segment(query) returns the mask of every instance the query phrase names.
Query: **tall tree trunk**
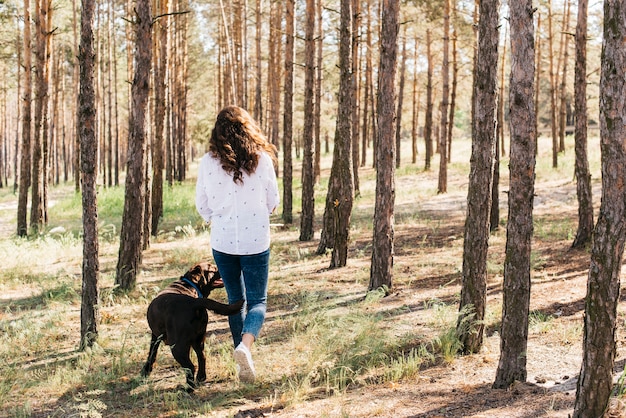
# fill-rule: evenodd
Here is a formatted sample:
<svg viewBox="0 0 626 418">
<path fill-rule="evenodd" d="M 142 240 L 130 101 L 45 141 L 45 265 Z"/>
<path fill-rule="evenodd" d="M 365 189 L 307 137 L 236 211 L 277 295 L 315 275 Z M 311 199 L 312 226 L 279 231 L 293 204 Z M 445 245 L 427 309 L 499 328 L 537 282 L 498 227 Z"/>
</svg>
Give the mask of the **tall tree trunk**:
<svg viewBox="0 0 626 418">
<path fill-rule="evenodd" d="M 31 154 L 32 90 L 31 37 L 30 0 L 24 0 L 24 46 L 23 50 L 24 60 L 24 90 L 23 107 L 22 130 L 22 140 L 20 164 L 18 204 L 17 215 L 17 235 L 22 237 L 27 235 L 28 231 L 27 222 L 27 214 L 28 192 L 31 182 Z"/>
<path fill-rule="evenodd" d="M 140 266 L 143 240 L 145 186 L 144 181 L 146 131 L 145 125 L 149 91 L 150 70 L 152 50 L 152 20 L 150 0 L 137 0 L 136 13 L 135 72 L 132 85 L 132 104 L 129 128 L 128 150 L 125 199 L 121 230 L 120 245 L 116 270 L 116 283 L 123 290 L 130 290 L 135 287 L 138 270 Z"/>
<path fill-rule="evenodd" d="M 563 55 L 562 72 L 560 87 L 559 119 L 559 152 L 565 152 L 565 135 L 567 118 L 567 114 L 566 110 L 567 106 L 567 76 L 569 52 L 569 37 L 570 1 L 566 0 L 565 4 L 566 10 L 563 23 L 562 40 Z"/>
<path fill-rule="evenodd" d="M 549 43 L 549 65 L 550 87 L 550 103 L 552 146 L 552 164 L 554 168 L 558 167 L 558 144 L 557 121 L 556 107 L 557 89 L 557 76 L 554 63 L 554 35 L 552 26 L 554 18 L 552 11 L 552 0 L 548 0 L 548 21 Z"/>
<path fill-rule="evenodd" d="M 399 5 L 399 0 L 385 0 L 381 1 L 382 18 L 380 63 L 379 67 L 377 111 L 378 125 L 377 156 L 376 193 L 373 239 L 373 247 L 370 274 L 369 291 L 382 288 L 387 292 L 392 287 L 394 244 L 394 233 L 393 222 L 395 195 L 395 137 L 394 133 L 395 103 L 395 80 L 396 72 Z"/>
<path fill-rule="evenodd" d="M 587 127 L 586 70 L 587 19 L 588 9 L 588 0 L 579 0 L 576 33 L 575 93 L 575 175 L 577 182 L 578 214 L 578 229 L 572 247 L 581 248 L 591 241 L 593 230 L 594 215 L 591 185 L 591 177 L 587 153 Z"/>
<path fill-rule="evenodd" d="M 418 82 L 418 70 L 417 66 L 413 66 L 412 102 L 412 127 L 411 131 L 412 149 L 412 164 L 416 164 L 418 152 L 417 141 L 418 133 L 420 93 L 417 88 Z M 418 56 L 418 38 L 416 34 L 415 38 L 414 53 L 414 62 L 417 62 Z"/>
<path fill-rule="evenodd" d="M 327 248 L 332 248 L 330 268 L 342 267 L 346 265 L 350 223 L 353 201 L 352 156 L 351 149 L 352 137 L 351 132 L 352 124 L 353 84 L 352 79 L 351 54 L 352 0 L 341 0 L 341 12 L 339 50 L 339 59 L 340 81 L 338 97 L 337 119 L 335 133 L 333 158 L 323 219 L 323 227 L 317 252 L 319 254 L 323 254 Z"/>
<path fill-rule="evenodd" d="M 535 63 L 536 67 L 535 90 L 534 94 L 535 106 L 535 110 L 539 109 L 540 88 L 541 84 L 542 64 L 542 52 L 541 31 L 541 23 L 542 21 L 540 13 L 537 13 L 536 43 L 535 45 L 536 51 L 536 56 Z M 539 118 L 535 118 L 535 131 L 538 132 L 539 124 Z M 538 146 L 536 146 L 535 151 L 538 152 Z M 502 148 L 504 156 L 504 145 Z"/>
<path fill-rule="evenodd" d="M 396 168 L 400 168 L 401 162 L 401 150 L 402 128 L 402 114 L 405 83 L 406 63 L 407 56 L 406 51 L 406 25 L 403 33 L 402 50 L 400 68 L 400 78 L 398 90 L 398 99 L 396 115 L 395 140 L 396 146 L 395 164 Z"/>
<path fill-rule="evenodd" d="M 262 27 L 262 8 L 263 0 L 256 0 L 255 15 L 255 29 L 256 27 L 255 36 L 256 71 L 255 90 L 254 113 L 254 119 L 259 122 L 259 126 L 263 126 L 262 86 L 262 53 L 261 49 Z"/>
<path fill-rule="evenodd" d="M 51 12 L 49 0 L 35 0 L 35 6 L 36 10 L 35 31 L 35 114 L 33 140 L 32 193 L 30 224 L 36 234 L 45 223 L 45 184 L 47 180 L 47 162 L 48 104 L 49 45 L 48 16 Z"/>
<path fill-rule="evenodd" d="M 504 137 L 505 131 L 504 111 L 505 93 L 505 70 L 508 36 L 508 25 L 505 30 L 504 43 L 501 56 L 502 56 L 500 67 L 500 84 L 499 93 L 497 99 L 497 133 L 495 141 L 495 158 L 493 170 L 492 189 L 492 198 L 490 212 L 490 231 L 494 231 L 499 228 L 500 220 L 500 204 L 499 195 L 500 167 L 501 155 L 505 155 L 505 141 Z"/>
<path fill-rule="evenodd" d="M 533 205 L 535 170 L 535 147 L 536 141 L 534 101 L 532 95 L 535 69 L 534 58 L 533 7 L 531 0 L 522 0 L 510 4 L 511 50 L 511 69 L 509 103 L 510 109 L 510 175 L 509 210 L 507 228 L 506 257 L 504 269 L 504 289 L 501 338 L 501 353 L 494 384 L 494 388 L 507 388 L 516 380 L 524 382 L 527 376 L 526 359 L 528 336 L 528 319 L 530 299 L 530 267 L 531 241 L 533 230 Z"/>
<path fill-rule="evenodd" d="M 169 27 L 169 0 L 160 0 L 158 3 L 158 14 L 162 16 L 155 26 L 155 45 L 154 92 L 155 101 L 154 108 L 154 129 L 153 144 L 151 148 L 152 153 L 153 173 L 151 196 L 151 229 L 152 235 L 156 237 L 159 231 L 159 222 L 163 215 L 163 195 L 164 145 L 164 130 L 166 103 L 166 86 L 165 82 L 168 63 L 167 59 L 168 45 L 168 35 L 167 31 Z"/>
<path fill-rule="evenodd" d="M 314 39 L 315 29 L 315 0 L 306 0 L 305 51 L 305 76 L 304 109 L 303 148 L 302 177 L 302 205 L 300 234 L 299 241 L 310 241 L 313 237 L 314 211 L 314 182 L 313 159 L 313 133 L 312 129 L 314 117 L 313 95 L 315 71 L 315 43 Z"/>
<path fill-rule="evenodd" d="M 284 68 L 285 72 L 284 91 L 283 143 L 283 213 L 282 217 L 285 223 L 290 224 L 293 222 L 293 201 L 292 197 L 293 189 L 293 173 L 292 150 L 293 126 L 293 107 L 294 49 L 295 45 L 294 41 L 295 23 L 295 0 L 286 0 L 286 19 L 285 60 Z"/>
<path fill-rule="evenodd" d="M 617 309 L 620 295 L 620 279 L 626 234 L 626 187 L 624 183 L 626 176 L 626 122 L 624 118 L 626 107 L 623 99 L 626 95 L 626 52 L 623 41 L 626 31 L 626 3 L 622 0 L 604 2 L 604 22 L 600 88 L 600 127 L 602 162 L 602 196 L 599 216 L 593 239 L 587 289 L 584 324 L 583 357 L 573 417 L 578 418 L 603 416 L 609 401 L 614 386 L 612 377 L 616 348 Z"/>
<path fill-rule="evenodd" d="M 431 51 L 431 33 L 430 29 L 427 29 L 426 39 L 427 55 L 427 64 L 428 62 L 427 73 L 426 100 L 426 110 L 424 130 L 425 150 L 425 170 L 429 170 L 431 166 L 431 161 L 433 154 L 433 144 L 432 140 L 433 120 L 433 59 Z"/>
<path fill-rule="evenodd" d="M 369 147 L 371 134 L 369 129 L 370 125 L 370 115 L 369 110 L 373 105 L 373 99 L 374 93 L 372 87 L 372 49 L 371 8 L 371 0 L 367 0 L 367 13 L 365 55 L 365 81 L 364 97 L 362 103 L 362 110 L 363 114 L 362 119 L 362 134 L 361 157 L 361 166 L 365 166 L 367 159 L 367 150 Z"/>
<path fill-rule="evenodd" d="M 439 147 L 440 159 L 438 183 L 438 193 L 447 193 L 447 140 L 448 118 L 449 94 L 449 48 L 450 26 L 450 0 L 444 0 L 443 23 L 443 52 L 442 75 L 442 96 L 440 118 L 440 124 Z"/>
<path fill-rule="evenodd" d="M 361 0 L 352 0 L 352 21 L 351 68 L 351 80 L 352 105 L 353 111 L 351 117 L 351 124 L 352 148 L 351 146 L 354 196 L 360 196 L 359 166 L 360 156 L 360 103 L 361 99 L 360 94 L 361 85 L 360 62 L 360 36 L 361 14 Z"/>
<path fill-rule="evenodd" d="M 78 123 L 81 146 L 82 198 L 83 228 L 83 250 L 81 312 L 81 350 L 92 346 L 97 341 L 99 318 L 99 295 L 98 291 L 99 271 L 99 251 L 97 213 L 97 153 L 98 145 L 95 132 L 96 120 L 96 103 L 94 87 L 94 68 L 95 64 L 94 37 L 92 26 L 95 6 L 95 0 L 82 0 L 81 15 L 81 37 L 79 53 L 80 73 L 80 86 L 78 100 Z"/>
<path fill-rule="evenodd" d="M 314 150 L 314 183 L 318 184 L 320 182 L 321 170 L 321 106 L 323 75 L 323 38 L 324 34 L 323 29 L 323 17 L 322 13 L 323 5 L 323 0 L 316 0 L 316 20 L 317 18 L 315 47 L 316 59 L 316 67 L 314 101 L 314 130 L 313 134 Z"/>
<path fill-rule="evenodd" d="M 72 45 L 73 49 L 74 64 L 73 79 L 74 97 L 76 101 L 78 105 L 79 85 L 79 71 L 78 54 L 79 45 L 78 28 L 79 20 L 77 16 L 77 9 L 76 0 L 72 0 L 72 25 L 73 41 Z M 74 138 L 73 168 L 75 193 L 78 193 L 81 188 L 80 152 L 80 136 L 78 122 L 78 114 L 76 113 L 73 118 L 74 122 L 71 132 L 75 133 Z"/>
<path fill-rule="evenodd" d="M 470 169 L 464 239 L 463 266 L 463 277 L 457 329 L 457 335 L 462 345 L 462 350 L 465 354 L 478 352 L 483 345 L 486 302 L 487 262 L 490 219 L 492 181 L 494 162 L 494 146 L 497 141 L 496 132 L 496 112 L 497 98 L 499 26 L 499 0 L 484 0 L 480 3 L 479 34 L 479 40 L 475 64 L 473 85 L 474 111 L 472 123 L 472 152 L 470 160 Z"/>
<path fill-rule="evenodd" d="M 457 45 L 456 14 L 457 6 L 455 3 L 452 12 L 452 66 L 453 64 L 452 73 L 452 83 L 450 98 L 449 118 L 447 144 L 447 157 L 448 163 L 451 162 L 452 150 L 452 143 L 454 127 L 456 106 L 456 101 L 458 81 L 459 66 L 458 63 Z"/>
</svg>

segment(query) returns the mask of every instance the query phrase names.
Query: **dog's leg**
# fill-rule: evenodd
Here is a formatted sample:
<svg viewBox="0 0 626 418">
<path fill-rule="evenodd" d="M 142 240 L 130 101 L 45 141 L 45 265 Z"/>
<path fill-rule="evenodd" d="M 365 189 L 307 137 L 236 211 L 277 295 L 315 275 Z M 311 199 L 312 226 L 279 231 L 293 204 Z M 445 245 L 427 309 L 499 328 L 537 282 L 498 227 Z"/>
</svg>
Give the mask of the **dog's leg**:
<svg viewBox="0 0 626 418">
<path fill-rule="evenodd" d="M 204 342 L 205 336 L 204 331 L 201 336 L 194 343 L 192 346 L 197 356 L 198 362 L 198 367 L 197 382 L 204 382 L 206 379 L 206 360 L 204 352 Z"/>
<path fill-rule="evenodd" d="M 192 392 L 196 386 L 194 379 L 195 372 L 195 368 L 193 364 L 190 359 L 190 346 L 186 344 L 178 343 L 171 346 L 171 351 L 173 356 L 177 361 L 185 370 L 186 376 L 186 380 L 188 387 L 188 392 Z"/>
<path fill-rule="evenodd" d="M 154 362 L 155 362 L 159 346 L 164 336 L 158 336 L 152 335 L 150 346 L 149 354 L 147 360 L 142 369 L 141 374 L 143 377 L 147 377 L 153 369 Z"/>
</svg>

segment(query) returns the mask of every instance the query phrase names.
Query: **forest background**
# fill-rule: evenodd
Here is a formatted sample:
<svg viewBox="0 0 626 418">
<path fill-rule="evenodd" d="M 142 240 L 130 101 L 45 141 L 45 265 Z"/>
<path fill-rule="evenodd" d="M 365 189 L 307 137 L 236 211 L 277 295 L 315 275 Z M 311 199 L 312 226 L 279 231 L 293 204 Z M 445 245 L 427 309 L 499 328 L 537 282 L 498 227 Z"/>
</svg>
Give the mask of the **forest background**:
<svg viewBox="0 0 626 418">
<path fill-rule="evenodd" d="M 282 2 L 257 2 L 255 8 L 243 1 L 184 4 L 177 2 L 153 3 L 154 32 L 163 34 L 153 38 L 152 88 L 146 128 L 150 146 L 148 168 L 157 160 L 156 149 L 161 149 L 166 182 L 171 186 L 165 195 L 192 181 L 193 162 L 204 150 L 214 116 L 224 103 L 236 102 L 251 110 L 273 142 L 281 149 L 284 59 Z M 456 147 L 461 148 L 460 161 L 469 154 L 471 87 L 477 16 L 475 4 L 459 1 L 451 8 L 451 34 L 442 33 L 443 2 L 405 2 L 401 6 L 398 72 L 398 167 L 409 164 L 410 174 L 430 173 L 430 161 L 438 151 L 420 142 L 429 135 L 437 148 L 441 142 L 439 130 L 444 119 L 450 120 L 449 161 L 456 161 Z M 35 94 L 34 126 L 44 128 L 34 135 L 33 155 L 41 164 L 41 195 L 32 198 L 41 205 L 41 216 L 35 214 L 31 203 L 30 239 L 46 239 L 55 235 L 66 241 L 80 234 L 70 222 L 59 235 L 58 223 L 48 215 L 48 198 L 74 182 L 78 189 L 76 130 L 78 24 L 76 4 L 59 2 L 35 19 L 40 24 L 50 18 L 43 28 L 47 36 L 34 37 L 35 58 L 46 57 L 35 72 L 35 92 L 44 91 L 37 82 L 41 76 L 49 94 Z M 133 25 L 133 4 L 107 2 L 96 6 L 96 54 L 97 140 L 100 194 L 118 187 L 124 175 L 131 104 Z M 538 70 L 536 100 L 539 130 L 552 136 L 550 146 L 552 168 L 558 173 L 559 160 L 566 150 L 566 130 L 572 126 L 572 42 L 567 42 L 574 26 L 571 2 L 539 2 L 536 25 Z M 22 5 L 3 2 L 3 27 L 2 166 L 2 188 L 17 190 L 21 140 L 24 136 L 20 99 L 29 85 L 23 78 L 24 31 Z M 315 53 L 317 112 L 314 134 L 315 144 L 316 194 L 324 194 L 323 157 L 331 152 L 336 119 L 339 73 L 335 59 L 339 59 L 339 3 L 318 3 Z M 361 8 L 355 36 L 359 108 L 354 134 L 362 152 L 354 165 L 354 179 L 361 169 L 366 177 L 375 158 L 372 145 L 376 127 L 374 99 L 381 3 L 355 2 Z M 305 135 L 305 68 L 310 68 L 303 33 L 310 15 L 299 2 L 295 8 L 294 111 L 294 150 L 297 160 L 307 152 L 300 138 Z M 153 209 L 149 234 L 156 245 L 162 240 L 202 230 L 202 226 L 170 223 L 164 211 Z M 590 126 L 594 125 L 598 98 L 600 38 L 590 37 L 588 82 L 589 90 Z M 507 90 L 507 30 L 502 30 L 500 90 Z M 443 73 L 452 73 L 451 114 L 438 103 L 444 88 Z M 442 39 L 453 39 L 450 70 L 440 68 Z M 503 157 L 507 153 L 505 100 L 500 104 L 500 144 Z M 589 33 L 601 33 L 598 7 L 591 7 Z M 119 228 L 114 220 L 100 232 L 115 237 Z M 26 414 L 33 409 L 28 403 L 12 411 Z M 327 393 L 351 386 L 335 382 Z M 163 147 L 155 146 L 155 138 L 163 136 Z M 457 175 L 461 178 L 469 171 L 466 164 Z M 7 313 L 16 306 L 8 299 Z M 87 402 L 92 412 L 101 408 Z M 441 172 L 436 189 L 441 192 Z M 18 235 L 25 235 L 18 221 Z M 345 373 L 347 367 L 341 366 L 338 373 Z M 402 355 L 396 361 L 407 361 Z"/>
</svg>

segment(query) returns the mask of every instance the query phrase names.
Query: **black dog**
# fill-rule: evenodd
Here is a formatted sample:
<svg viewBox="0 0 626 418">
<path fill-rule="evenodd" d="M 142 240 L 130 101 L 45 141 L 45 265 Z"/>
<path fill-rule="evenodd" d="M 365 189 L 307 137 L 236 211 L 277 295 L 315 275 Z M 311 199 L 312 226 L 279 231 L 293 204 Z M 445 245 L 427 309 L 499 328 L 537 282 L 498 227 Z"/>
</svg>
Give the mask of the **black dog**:
<svg viewBox="0 0 626 418">
<path fill-rule="evenodd" d="M 190 348 L 193 347 L 198 359 L 198 372 L 196 378 L 198 383 L 206 380 L 206 361 L 204 353 L 205 334 L 208 321 L 207 309 L 222 315 L 231 315 L 240 311 L 244 301 L 231 304 L 223 304 L 206 297 L 214 289 L 224 286 L 216 266 L 204 261 L 194 266 L 179 279 L 160 292 L 150 304 L 147 313 L 147 319 L 152 333 L 149 354 L 141 373 L 145 377 L 151 374 L 159 346 L 162 341 L 169 346 L 174 357 L 186 371 L 186 380 L 190 393 L 195 388 L 196 384 L 194 380 L 195 370 L 194 366 L 190 359 Z"/>
</svg>

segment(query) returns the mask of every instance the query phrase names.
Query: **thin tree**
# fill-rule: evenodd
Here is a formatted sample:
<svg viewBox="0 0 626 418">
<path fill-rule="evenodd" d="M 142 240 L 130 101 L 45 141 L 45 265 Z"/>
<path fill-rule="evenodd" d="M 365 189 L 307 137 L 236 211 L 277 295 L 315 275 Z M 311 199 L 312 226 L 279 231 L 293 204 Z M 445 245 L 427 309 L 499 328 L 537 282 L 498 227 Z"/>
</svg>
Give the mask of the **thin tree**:
<svg viewBox="0 0 626 418">
<path fill-rule="evenodd" d="M 370 142 L 370 126 L 371 116 L 369 110 L 371 106 L 373 108 L 373 100 L 372 63 L 372 33 L 371 4 L 371 0 L 367 0 L 366 5 L 367 12 L 365 44 L 365 59 L 364 94 L 362 104 L 362 129 L 361 160 L 360 165 L 363 166 L 367 163 L 367 152 Z"/>
<path fill-rule="evenodd" d="M 401 158 L 402 120 L 403 103 L 406 73 L 406 64 L 407 56 L 406 45 L 407 41 L 406 32 L 406 26 L 404 26 L 403 34 L 402 49 L 400 68 L 400 77 L 398 89 L 398 95 L 396 117 L 395 139 L 396 143 L 396 151 L 395 160 L 396 168 L 400 168 L 401 162 Z"/>
<path fill-rule="evenodd" d="M 448 159 L 447 146 L 447 142 L 449 94 L 449 49 L 450 27 L 450 0 L 444 0 L 443 23 L 443 49 L 442 78 L 442 95 L 440 119 L 439 151 L 440 157 L 438 184 L 438 193 L 447 193 L 447 165 Z"/>
<path fill-rule="evenodd" d="M 583 357 L 573 417 L 578 418 L 603 416 L 614 387 L 612 377 L 616 348 L 617 309 L 620 295 L 620 279 L 626 234 L 626 189 L 623 181 L 626 177 L 626 122 L 624 118 L 626 107 L 623 99 L 626 94 L 626 50 L 622 44 L 626 31 L 626 5 L 623 0 L 605 1 L 600 88 L 600 127 L 602 162 L 602 196 L 599 216 L 594 233 L 588 279 L 584 324 Z"/>
<path fill-rule="evenodd" d="M 24 88 L 23 107 L 21 151 L 17 216 L 17 235 L 22 237 L 28 235 L 27 216 L 28 192 L 31 184 L 31 150 L 32 96 L 31 30 L 30 7 L 30 0 L 24 0 L 24 34 L 23 38 L 24 78 Z"/>
<path fill-rule="evenodd" d="M 412 162 L 414 165 L 417 161 L 418 149 L 417 144 L 419 112 L 420 92 L 418 92 L 418 70 L 417 65 L 413 65 L 412 97 L 412 125 L 411 129 L 412 155 Z M 414 53 L 413 60 L 414 64 L 417 63 L 418 57 L 418 38 L 416 34 L 414 44 Z"/>
<path fill-rule="evenodd" d="M 527 376 L 526 359 L 528 336 L 528 321 L 530 298 L 530 267 L 531 241 L 533 230 L 533 218 L 532 213 L 534 192 L 536 135 L 535 126 L 535 111 L 533 97 L 533 87 L 535 67 L 534 60 L 533 0 L 521 0 L 509 4 L 510 9 L 511 47 L 511 68 L 509 101 L 510 117 L 510 179 L 506 250 L 504 270 L 502 326 L 501 333 L 501 353 L 493 388 L 507 388 L 516 380 L 524 382 Z"/>
<path fill-rule="evenodd" d="M 316 0 L 316 38 L 315 43 L 316 65 L 316 69 L 314 85 L 314 116 L 313 120 L 314 124 L 313 132 L 314 152 L 314 183 L 319 184 L 321 175 L 321 106 L 323 75 L 323 40 L 324 36 L 323 27 L 323 0 Z"/>
<path fill-rule="evenodd" d="M 154 128 L 153 143 L 151 148 L 152 154 L 153 172 L 151 196 L 151 228 L 152 235 L 156 237 L 159 231 L 158 228 L 159 222 L 163 215 L 163 187 L 164 179 L 163 175 L 164 165 L 164 129 L 166 110 L 166 86 L 165 82 L 168 63 L 168 36 L 167 29 L 169 26 L 169 0 L 162 0 L 156 3 L 158 8 L 157 12 L 161 17 L 155 23 L 155 44 L 156 46 L 154 55 L 155 59 L 154 66 Z"/>
<path fill-rule="evenodd" d="M 95 5 L 95 0 L 83 0 L 81 10 L 81 30 L 79 54 L 78 58 L 80 65 L 80 86 L 78 100 L 78 121 L 81 149 L 83 236 L 82 294 L 81 301 L 81 350 L 94 345 L 98 335 L 99 313 L 99 292 L 98 288 L 99 274 L 99 261 L 98 256 L 99 250 L 97 212 L 97 158 L 98 146 L 95 129 L 96 123 L 96 103 L 94 81 L 94 70 L 95 62 L 93 21 Z"/>
<path fill-rule="evenodd" d="M 586 60 L 587 26 L 588 0 L 579 0 L 576 33 L 576 41 L 575 86 L 575 174 L 577 182 L 578 214 L 578 229 L 572 247 L 581 248 L 591 241 L 594 221 L 592 192 L 591 187 L 591 177 L 587 153 L 587 118 L 586 81 Z"/>
<path fill-rule="evenodd" d="M 459 64 L 459 59 L 457 49 L 457 6 L 455 1 L 454 7 L 452 7 L 452 54 L 452 77 L 450 98 L 449 115 L 447 146 L 447 158 L 448 162 L 451 162 L 452 150 L 452 143 L 456 109 L 456 101 L 458 84 Z"/>
<path fill-rule="evenodd" d="M 284 92 L 283 141 L 283 212 L 282 217 L 285 223 L 290 224 L 293 222 L 293 173 L 292 150 L 293 124 L 293 105 L 294 51 L 295 45 L 294 41 L 295 23 L 295 0 L 286 0 L 285 55 L 284 69 L 285 71 Z"/>
<path fill-rule="evenodd" d="M 425 120 L 424 129 L 425 151 L 425 170 L 430 170 L 431 166 L 431 161 L 433 154 L 433 138 L 432 140 L 433 130 L 433 58 L 431 50 L 432 43 L 431 38 L 431 30 L 427 28 L 426 37 L 427 71 L 426 102 Z"/>
<path fill-rule="evenodd" d="M 125 188 L 125 198 L 115 283 L 123 290 L 130 290 L 134 288 L 142 254 L 145 201 L 145 186 L 144 182 L 146 135 L 145 125 L 149 91 L 150 70 L 152 51 L 152 27 L 151 0 L 137 0 L 136 12 L 135 72 L 132 84 L 132 104 L 129 127 L 127 170 Z"/>
<path fill-rule="evenodd" d="M 263 122 L 262 115 L 263 117 L 262 94 L 262 53 L 261 49 L 262 29 L 262 6 L 263 0 L 256 0 L 255 15 L 255 48 L 256 70 L 255 89 L 254 112 L 254 117 L 261 127 L 263 126 Z"/>
<path fill-rule="evenodd" d="M 351 47 L 351 80 L 352 106 L 353 110 L 351 118 L 351 130 L 352 144 L 351 149 L 354 193 L 355 197 L 360 195 L 359 165 L 360 159 L 360 111 L 361 101 L 360 92 L 361 88 L 360 59 L 360 37 L 361 15 L 361 0 L 352 0 L 352 26 L 351 30 L 352 34 Z"/>
<path fill-rule="evenodd" d="M 353 103 L 351 58 L 352 0 L 341 0 L 339 52 L 339 61 L 340 81 L 338 97 L 337 117 L 334 142 L 333 158 L 323 219 L 323 227 L 317 252 L 319 254 L 323 254 L 327 248 L 332 248 L 330 268 L 342 267 L 346 265 L 350 223 L 353 201 L 353 186 L 352 155 L 351 150 L 352 138 L 351 131 L 353 110 L 351 104 Z"/>
<path fill-rule="evenodd" d="M 377 101 L 378 137 L 376 143 L 378 148 L 377 157 L 376 192 L 373 233 L 373 245 L 370 274 L 369 291 L 381 288 L 387 293 L 392 286 L 394 245 L 394 233 L 393 220 L 395 197 L 395 137 L 394 133 L 395 125 L 395 83 L 397 59 L 397 40 L 399 28 L 398 20 L 399 14 L 399 0 L 382 0 L 381 5 L 381 16 L 382 20 Z"/>
<path fill-rule="evenodd" d="M 505 30 L 503 50 L 501 55 L 500 74 L 500 82 L 499 93 L 497 101 L 497 124 L 495 146 L 492 186 L 492 197 L 490 213 L 490 231 L 494 231 L 499 228 L 500 218 L 500 201 L 499 197 L 500 167 L 501 155 L 505 155 L 504 134 L 504 113 L 505 91 L 505 70 L 508 36 L 508 26 Z"/>
<path fill-rule="evenodd" d="M 490 229 L 491 191 L 494 161 L 494 146 L 497 141 L 496 130 L 497 80 L 499 32 L 499 0 L 484 0 L 480 2 L 478 46 L 474 72 L 473 91 L 472 149 L 470 161 L 470 169 L 467 204 L 467 214 L 465 224 L 461 298 L 457 326 L 457 335 L 462 345 L 462 350 L 465 354 L 478 352 L 483 344 L 486 303 L 487 265 L 488 242 Z"/>
<path fill-rule="evenodd" d="M 567 76 L 569 56 L 569 40 L 570 36 L 569 31 L 570 9 L 571 4 L 569 0 L 567 0 L 564 6 L 566 10 L 563 20 L 563 25 L 562 38 L 561 42 L 563 51 L 562 72 L 560 83 L 559 120 L 559 152 L 565 152 L 565 136 L 567 117 Z"/>
<path fill-rule="evenodd" d="M 552 164 L 554 168 L 558 167 L 558 141 L 556 104 L 557 94 L 557 79 L 558 75 L 556 73 L 554 61 L 554 40 L 553 23 L 554 17 L 552 11 L 552 0 L 548 0 L 548 23 L 549 45 L 549 66 L 550 88 L 550 106 L 551 124 L 552 146 Z"/>
<path fill-rule="evenodd" d="M 315 0 L 306 0 L 305 49 L 305 76 L 304 109 L 303 144 L 302 177 L 302 206 L 300 232 L 299 241 L 310 241 L 313 237 L 314 209 L 314 178 L 313 155 L 313 132 L 312 128 L 314 119 L 314 108 L 313 103 L 314 91 L 315 63 L 315 42 L 314 38 L 315 30 Z"/>
</svg>

